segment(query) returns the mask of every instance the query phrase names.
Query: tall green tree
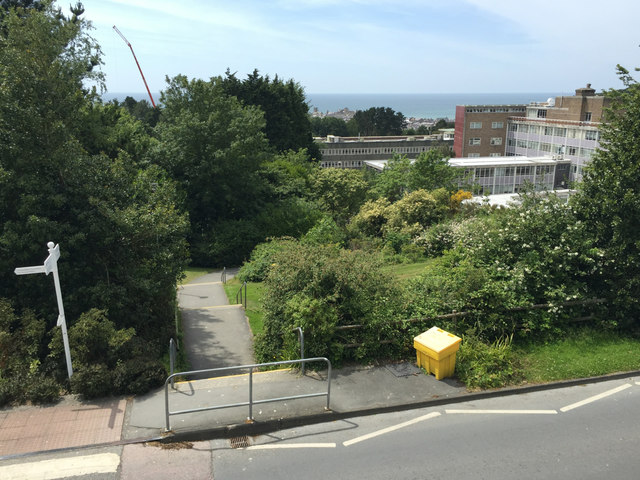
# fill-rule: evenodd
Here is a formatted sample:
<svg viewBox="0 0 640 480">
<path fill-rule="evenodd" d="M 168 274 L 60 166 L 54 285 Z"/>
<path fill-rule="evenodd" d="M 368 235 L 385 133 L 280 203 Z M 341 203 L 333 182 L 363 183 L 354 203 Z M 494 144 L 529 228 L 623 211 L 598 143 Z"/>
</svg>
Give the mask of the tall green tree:
<svg viewBox="0 0 640 480">
<path fill-rule="evenodd" d="M 267 185 L 259 173 L 261 164 L 273 156 L 264 132 L 265 121 L 263 112 L 256 106 L 245 106 L 237 99 L 227 94 L 220 78 L 213 78 L 208 81 L 197 79 L 190 80 L 180 75 L 170 79 L 161 97 L 164 108 L 155 130 L 158 141 L 151 151 L 150 159 L 168 171 L 181 187 L 184 197 L 183 206 L 189 214 L 192 227 L 189 239 L 192 247 L 192 258 L 201 265 L 227 261 L 212 251 L 211 245 L 224 239 L 228 242 L 235 238 L 236 249 L 245 256 L 260 239 L 261 233 L 252 220 L 267 203 Z M 225 248 L 234 249 L 234 244 Z"/>
<path fill-rule="evenodd" d="M 227 94 L 236 97 L 244 104 L 248 106 L 258 106 L 264 113 L 266 122 L 265 132 L 271 146 L 275 148 L 277 152 L 296 151 L 306 149 L 311 158 L 318 158 L 320 152 L 311 135 L 311 126 L 308 114 L 309 109 L 303 88 L 292 79 L 282 80 L 277 75 L 272 79 L 268 76 L 261 76 L 257 68 L 243 80 L 238 79 L 234 74 L 227 70 L 225 78 L 221 82 L 222 87 Z"/>
<path fill-rule="evenodd" d="M 640 143 L 640 85 L 625 68 L 618 66 L 618 74 L 624 88 L 605 92 L 612 100 L 611 106 L 606 113 L 601 128 L 601 149 L 597 150 L 590 163 L 586 169 L 576 197 L 576 208 L 580 219 L 587 225 L 605 260 L 602 277 L 593 279 L 594 286 L 600 294 L 610 299 L 611 315 L 622 323 L 638 325 L 640 321 L 640 218 Z"/>
<path fill-rule="evenodd" d="M 173 326 L 173 303 L 175 299 L 175 284 L 186 263 L 185 233 L 189 221 L 175 207 L 177 195 L 173 182 L 158 167 L 144 168 L 134 160 L 138 150 L 143 151 L 146 140 L 129 120 L 119 129 L 120 112 L 99 105 L 94 85 L 101 90 L 102 75 L 95 67 L 100 64 L 100 49 L 89 34 L 90 25 L 80 17 L 80 9 L 67 18 L 52 2 L 43 2 L 43 9 L 10 9 L 1 22 L 5 36 L 0 39 L 0 296 L 9 298 L 16 309 L 30 307 L 47 318 L 49 328 L 55 325 L 56 317 L 50 278 L 35 276 L 16 277 L 12 271 L 16 266 L 41 264 L 45 257 L 47 240 L 61 244 L 61 279 L 67 317 L 72 327 L 79 314 L 93 308 L 107 310 L 112 321 L 118 326 L 135 328 L 137 333 L 157 346 L 159 340 L 163 343 Z"/>
<path fill-rule="evenodd" d="M 404 115 L 400 112 L 396 112 L 392 109 L 388 107 L 373 107 L 366 110 L 358 110 L 353 117 L 347 124 L 350 135 L 355 136 L 380 136 L 401 135 L 404 127 L 405 119 Z"/>
</svg>

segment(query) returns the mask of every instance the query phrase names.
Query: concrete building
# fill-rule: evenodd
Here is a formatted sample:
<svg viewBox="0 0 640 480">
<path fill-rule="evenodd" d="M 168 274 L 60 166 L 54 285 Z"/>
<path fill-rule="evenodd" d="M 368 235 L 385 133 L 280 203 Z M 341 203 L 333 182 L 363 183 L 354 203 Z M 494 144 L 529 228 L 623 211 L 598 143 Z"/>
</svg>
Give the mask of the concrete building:
<svg viewBox="0 0 640 480">
<path fill-rule="evenodd" d="M 446 146 L 451 147 L 453 140 L 443 140 L 441 135 L 415 136 L 353 137 L 340 137 L 329 135 L 326 140 L 317 141 L 322 154 L 321 167 L 330 168 L 362 168 L 365 161 L 376 160 L 389 160 L 396 154 L 403 155 L 410 159 L 415 159 L 422 153 L 434 148 Z"/>
<path fill-rule="evenodd" d="M 524 116 L 526 109 L 525 105 L 464 105 L 456 107 L 454 153 L 456 158 L 500 156 L 505 156 L 505 150 L 507 127 L 509 118 L 515 116 Z"/>
<path fill-rule="evenodd" d="M 470 184 L 474 185 L 474 196 L 486 196 L 510 194 L 518 194 L 526 184 L 531 184 L 536 191 L 550 191 L 563 190 L 567 188 L 571 162 L 560 155 L 552 156 L 530 157 L 515 156 L 464 158 L 455 158 L 449 159 L 449 165 L 461 169 L 460 182 L 461 187 Z M 383 171 L 387 163 L 387 160 L 373 160 L 364 162 L 364 167 L 379 171 Z"/>
<path fill-rule="evenodd" d="M 474 106 L 456 106 L 456 139 L 454 143 L 454 151 L 457 158 L 470 158 L 482 156 L 521 156 L 536 157 L 548 155 L 562 155 L 571 162 L 570 181 L 579 181 L 582 177 L 582 169 L 589 161 L 599 144 L 600 135 L 598 130 L 604 110 L 609 106 L 609 99 L 596 93 L 589 83 L 585 88 L 578 88 L 574 96 L 561 96 L 549 99 L 545 102 L 533 102 L 525 106 L 502 105 Z"/>
<path fill-rule="evenodd" d="M 582 169 L 590 160 L 592 155 L 599 146 L 600 135 L 599 128 L 604 110 L 609 106 L 610 99 L 595 94 L 595 90 L 588 84 L 586 88 L 577 89 L 575 96 L 560 96 L 542 103 L 532 103 L 526 107 L 526 116 L 509 118 L 509 122 L 505 154 L 510 156 L 517 155 L 533 156 L 555 154 L 561 154 L 572 162 L 571 181 L 579 181 L 582 177 Z"/>
</svg>

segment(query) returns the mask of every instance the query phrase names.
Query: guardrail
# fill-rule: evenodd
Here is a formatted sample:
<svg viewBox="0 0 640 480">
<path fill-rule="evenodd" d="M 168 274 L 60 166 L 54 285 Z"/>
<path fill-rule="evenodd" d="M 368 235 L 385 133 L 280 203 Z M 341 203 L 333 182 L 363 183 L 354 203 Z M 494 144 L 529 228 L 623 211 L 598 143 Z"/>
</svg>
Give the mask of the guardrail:
<svg viewBox="0 0 640 480">
<path fill-rule="evenodd" d="M 293 360 L 258 364 L 235 366 L 184 372 L 173 373 L 166 379 L 164 388 L 165 392 L 165 408 L 166 432 L 171 431 L 170 422 L 170 416 L 236 407 L 245 406 L 249 406 L 249 421 L 254 421 L 253 416 L 253 405 L 290 400 L 326 396 L 327 398 L 325 409 L 329 411 L 330 401 L 331 373 L 331 363 L 326 357 L 313 357 L 315 358 Z M 183 376 L 242 369 L 249 369 L 249 398 L 247 402 L 242 402 L 230 404 L 175 411 L 173 412 L 169 410 L 169 384 L 173 382 L 174 378 L 178 376 Z M 326 392 L 313 393 L 256 400 L 253 399 L 253 375 L 254 369 L 265 367 L 306 363 L 317 361 L 323 361 L 327 363 L 327 388 Z"/>
<path fill-rule="evenodd" d="M 246 311 L 247 305 L 247 283 L 245 280 L 236 294 L 236 304 L 242 304 Z"/>
</svg>

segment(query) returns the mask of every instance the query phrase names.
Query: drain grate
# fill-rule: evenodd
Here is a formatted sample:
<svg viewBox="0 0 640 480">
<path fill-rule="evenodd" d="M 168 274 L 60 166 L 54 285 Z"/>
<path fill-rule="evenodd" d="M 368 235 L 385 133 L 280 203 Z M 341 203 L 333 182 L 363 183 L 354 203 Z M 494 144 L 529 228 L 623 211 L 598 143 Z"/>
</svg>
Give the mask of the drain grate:
<svg viewBox="0 0 640 480">
<path fill-rule="evenodd" d="M 236 449 L 241 448 L 245 448 L 249 447 L 249 440 L 247 436 L 241 436 L 239 437 L 234 437 L 230 439 L 230 442 L 231 448 Z"/>
</svg>

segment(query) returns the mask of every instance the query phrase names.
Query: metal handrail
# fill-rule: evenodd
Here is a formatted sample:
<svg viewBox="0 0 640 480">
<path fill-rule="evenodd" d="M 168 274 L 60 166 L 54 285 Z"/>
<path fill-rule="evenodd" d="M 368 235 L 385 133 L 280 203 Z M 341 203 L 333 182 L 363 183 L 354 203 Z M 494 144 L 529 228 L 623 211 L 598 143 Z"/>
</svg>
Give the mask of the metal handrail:
<svg viewBox="0 0 640 480">
<path fill-rule="evenodd" d="M 221 275 L 221 282 L 224 284 L 226 284 L 227 278 L 226 271 L 226 267 L 223 267 L 223 269 Z"/>
<path fill-rule="evenodd" d="M 170 354 L 170 375 L 173 376 L 175 367 L 176 355 L 177 352 L 176 343 L 172 337 L 170 340 L 169 346 Z M 175 385 L 174 378 L 172 378 L 171 383 L 172 390 L 173 389 L 175 389 Z"/>
<path fill-rule="evenodd" d="M 248 420 L 253 422 L 253 405 L 273 402 L 315 397 L 326 396 L 327 400 L 325 410 L 329 410 L 330 402 L 331 372 L 331 362 L 326 357 L 317 357 L 308 359 L 302 359 L 247 365 L 236 366 L 174 373 L 167 377 L 164 388 L 165 392 L 165 406 L 166 432 L 171 431 L 170 422 L 170 416 L 191 413 L 243 406 L 249 406 L 249 415 Z M 173 412 L 169 410 L 169 397 L 168 386 L 176 376 L 184 376 L 232 370 L 238 370 L 240 369 L 249 369 L 249 398 L 248 402 L 242 402 L 231 404 L 176 411 Z M 253 400 L 253 371 L 257 368 L 285 365 L 289 365 L 317 361 L 322 361 L 326 362 L 328 367 L 327 374 L 327 391 L 323 392 L 257 400 Z"/>
<path fill-rule="evenodd" d="M 246 311 L 247 305 L 247 283 L 245 280 L 236 294 L 236 304 L 242 304 Z M 244 295 L 243 292 L 243 288 L 244 290 Z"/>
<path fill-rule="evenodd" d="M 298 336 L 300 345 L 300 357 L 303 361 L 305 359 L 304 348 L 304 333 L 301 327 L 296 327 L 292 330 L 298 332 Z M 301 362 L 301 373 L 304 377 L 305 371 L 305 362 Z"/>
</svg>

